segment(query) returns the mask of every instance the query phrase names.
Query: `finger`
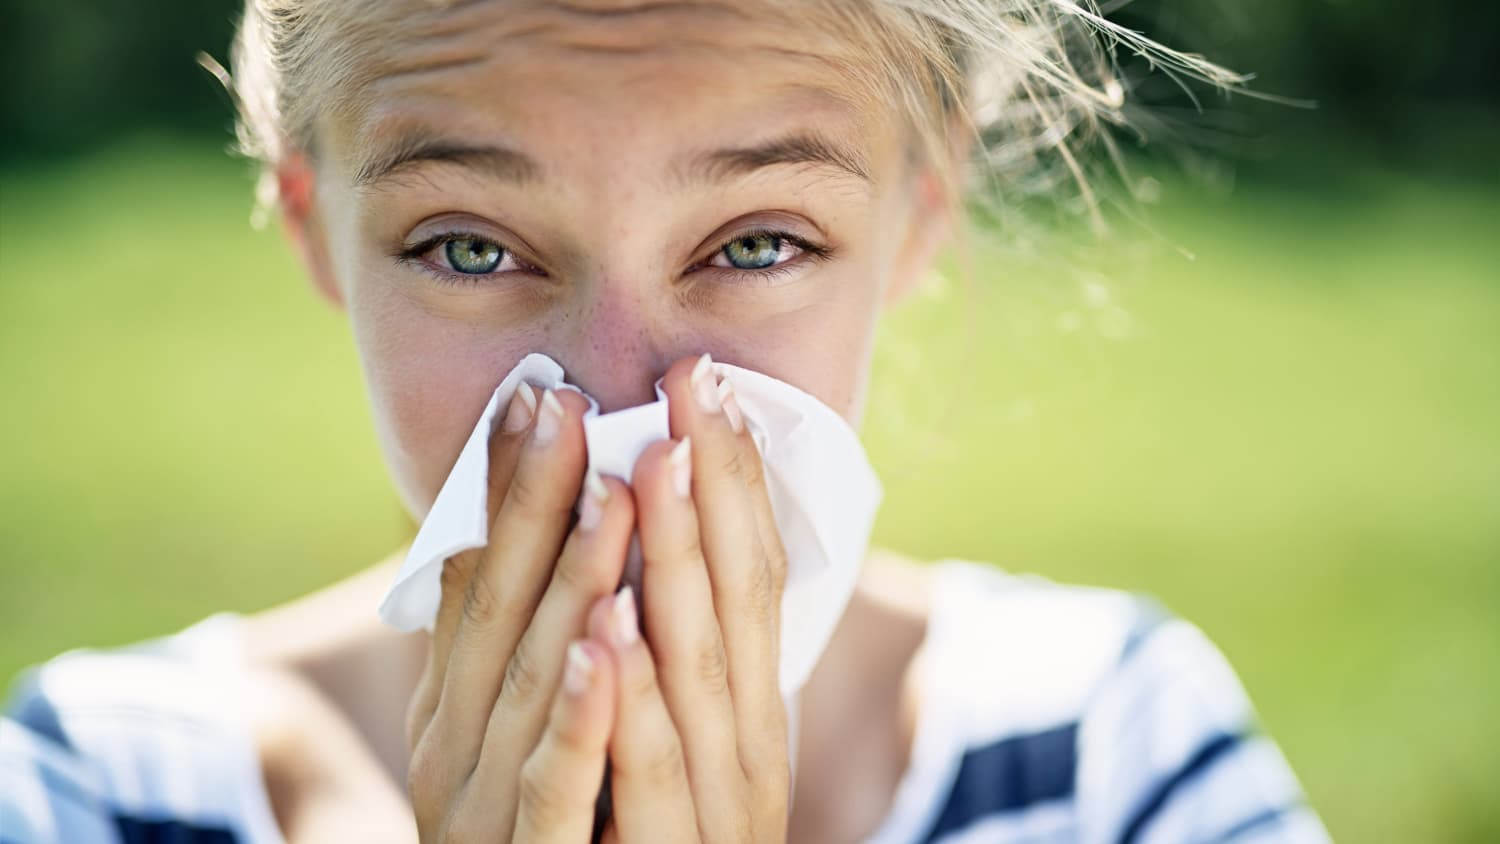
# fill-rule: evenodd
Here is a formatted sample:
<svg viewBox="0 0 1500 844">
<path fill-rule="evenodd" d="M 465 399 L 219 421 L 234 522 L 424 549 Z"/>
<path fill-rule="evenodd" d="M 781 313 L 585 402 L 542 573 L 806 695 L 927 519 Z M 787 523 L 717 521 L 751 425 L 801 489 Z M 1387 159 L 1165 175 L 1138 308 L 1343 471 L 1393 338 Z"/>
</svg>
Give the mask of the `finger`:
<svg viewBox="0 0 1500 844">
<path fill-rule="evenodd" d="M 719 380 L 719 391 L 727 416 L 741 421 L 736 427 L 741 446 L 748 453 L 742 465 L 746 468 L 744 488 L 750 500 L 771 581 L 770 620 L 768 635 L 754 642 L 767 649 L 746 673 L 761 680 L 751 682 L 754 688 L 762 690 L 775 689 L 774 693 L 749 699 L 744 707 L 736 706 L 741 726 L 741 757 L 756 805 L 773 808 L 759 812 L 758 816 L 771 818 L 772 828 L 784 829 L 787 794 L 791 787 L 792 737 L 788 729 L 788 716 L 780 690 L 780 663 L 782 620 L 782 601 L 787 577 L 788 559 L 770 501 L 770 492 L 763 458 L 742 417 L 730 378 L 727 374 Z M 731 655 L 731 669 L 736 663 Z"/>
<path fill-rule="evenodd" d="M 646 634 L 666 704 L 683 745 L 691 791 L 700 821 L 709 823 L 703 834 L 707 840 L 740 840 L 743 824 L 744 773 L 739 760 L 735 715 L 728 682 L 726 655 L 701 546 L 698 522 L 691 497 L 692 442 L 664 440 L 648 446 L 635 465 L 633 476 L 643 568 L 642 598 Z"/>
<path fill-rule="evenodd" d="M 585 454 L 581 417 L 589 404 L 578 393 L 544 391 L 535 418 L 517 459 L 516 468 L 492 527 L 491 534 L 464 591 L 439 701 L 428 729 L 442 749 L 455 776 L 468 777 L 477 761 L 489 716 L 499 693 L 510 658 L 546 586 L 565 536 L 582 480 Z"/>
<path fill-rule="evenodd" d="M 610 740 L 610 784 L 614 813 L 611 821 L 624 842 L 660 841 L 664 843 L 697 841 L 697 828 L 681 743 L 657 682 L 652 657 L 640 635 L 637 606 L 632 589 L 628 585 L 612 596 L 607 595 L 595 601 L 588 618 L 589 639 L 607 644 L 615 665 L 617 690 L 615 724 Z"/>
<path fill-rule="evenodd" d="M 774 518 L 763 461 L 735 391 L 732 377 L 727 372 L 716 375 L 717 397 L 725 418 L 740 447 L 739 456 L 745 458 L 733 466 L 742 476 L 744 488 L 750 499 L 762 545 L 767 553 L 778 594 L 784 582 L 786 571 L 786 557 L 782 550 L 779 531 Z M 704 367 L 703 360 L 709 358 L 708 369 L 719 370 L 721 365 L 712 363 L 707 353 L 693 362 L 689 375 L 688 391 L 680 395 L 692 395 L 692 401 L 682 400 L 675 403 L 676 408 L 701 407 L 710 418 L 714 414 L 706 390 L 691 383 L 691 373 Z M 664 389 L 670 390 L 671 372 L 664 380 Z M 673 416 L 673 436 L 681 436 L 676 429 L 678 420 Z M 675 366 L 686 367 L 685 361 L 679 361 Z M 697 433 L 687 432 L 696 439 Z"/>
<path fill-rule="evenodd" d="M 590 605 L 596 599 L 609 597 L 620 578 L 634 521 L 634 509 L 629 487 L 619 479 L 588 475 L 579 519 L 567 540 L 544 596 L 511 658 L 499 696 L 490 714 L 484 741 L 470 785 L 490 794 L 515 794 L 520 761 L 536 746 L 546 722 L 548 707 L 564 671 L 564 656 L 568 642 L 584 634 Z"/>
<path fill-rule="evenodd" d="M 736 716 L 740 758 L 757 824 L 784 829 L 786 796 L 790 786 L 787 715 L 780 691 L 781 600 L 786 577 L 787 560 L 771 506 L 763 460 L 738 403 L 728 371 L 717 379 L 717 390 L 711 390 L 709 373 L 718 371 L 706 353 L 689 367 L 681 360 L 663 380 L 670 399 L 673 433 L 685 432 L 693 437 L 695 452 L 693 489 L 727 657 L 732 700 Z M 713 449 L 718 457 L 706 456 Z"/>
<path fill-rule="evenodd" d="M 436 707 L 446 672 L 449 653 L 460 615 L 465 589 L 483 549 L 475 549 L 444 560 L 441 578 L 441 599 L 429 646 L 429 655 L 421 678 L 409 704 L 407 727 L 408 747 L 413 748 L 427 726 Z M 494 427 L 489 440 L 487 523 L 492 524 L 513 475 L 520 448 L 535 416 L 538 395 L 529 384 L 522 382 L 515 390 L 499 423 Z"/>
<path fill-rule="evenodd" d="M 558 689 L 547 726 L 538 745 L 523 764 L 520 776 L 520 793 L 513 840 L 530 844 L 573 844 L 590 840 L 594 826 L 594 811 L 604 774 L 607 745 L 613 722 L 615 689 L 612 661 L 601 644 L 580 640 L 568 645 L 564 678 Z M 495 795 L 475 789 L 474 794 L 479 807 L 489 806 Z"/>
<path fill-rule="evenodd" d="M 764 489 L 759 453 L 743 424 L 730 413 L 716 384 L 711 357 L 707 353 L 695 361 L 681 360 L 663 377 L 674 437 L 690 436 L 693 443 L 692 491 L 719 624 L 724 639 L 732 697 L 738 719 L 742 761 L 783 758 L 784 717 L 778 674 L 780 597 L 768 550 L 763 542 L 752 498 L 752 487 Z"/>
<path fill-rule="evenodd" d="M 750 499 L 763 549 L 766 554 L 774 585 L 775 595 L 783 594 L 788 562 L 770 499 L 770 491 L 763 458 L 740 408 L 731 377 L 725 374 L 719 378 L 718 390 L 727 416 L 736 421 L 735 429 L 742 446 L 750 456 L 743 464 L 746 478 L 744 486 Z M 778 596 L 775 616 L 779 636 L 780 605 Z"/>
</svg>

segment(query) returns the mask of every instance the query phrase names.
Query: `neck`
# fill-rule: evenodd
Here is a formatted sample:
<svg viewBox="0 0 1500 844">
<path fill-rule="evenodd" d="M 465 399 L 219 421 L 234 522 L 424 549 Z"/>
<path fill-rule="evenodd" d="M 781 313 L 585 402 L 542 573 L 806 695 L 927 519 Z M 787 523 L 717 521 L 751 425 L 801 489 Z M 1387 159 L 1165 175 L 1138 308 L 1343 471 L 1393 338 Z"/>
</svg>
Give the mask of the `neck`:
<svg viewBox="0 0 1500 844">
<path fill-rule="evenodd" d="M 908 759 L 915 722 L 915 699 L 910 693 L 909 670 L 925 633 L 925 591 L 908 579 L 894 589 L 877 564 L 868 566 L 833 637 L 805 686 L 787 698 L 789 764 L 793 787 L 793 826 L 811 820 L 814 829 L 833 819 L 817 816 L 839 806 L 844 828 L 865 826 L 882 818 Z M 405 735 L 406 707 L 424 670 L 430 642 L 427 632 L 401 633 L 383 625 L 373 611 L 399 568 L 406 551 L 404 547 L 379 564 L 317 593 L 246 618 L 250 660 L 290 670 L 307 680 L 348 719 L 366 741 L 387 777 L 404 793 L 409 752 Z M 825 840 L 816 835 L 798 835 L 795 840 Z M 847 799 L 856 794 L 871 794 L 870 801 Z"/>
<path fill-rule="evenodd" d="M 404 546 L 383 561 L 355 575 L 293 602 L 247 617 L 246 643 L 250 662 L 287 670 L 307 681 L 354 725 L 393 782 L 404 789 L 409 751 L 405 736 L 406 707 L 425 667 L 430 638 L 426 632 L 401 633 L 380 622 L 374 610 L 398 570 L 407 550 Z"/>
</svg>

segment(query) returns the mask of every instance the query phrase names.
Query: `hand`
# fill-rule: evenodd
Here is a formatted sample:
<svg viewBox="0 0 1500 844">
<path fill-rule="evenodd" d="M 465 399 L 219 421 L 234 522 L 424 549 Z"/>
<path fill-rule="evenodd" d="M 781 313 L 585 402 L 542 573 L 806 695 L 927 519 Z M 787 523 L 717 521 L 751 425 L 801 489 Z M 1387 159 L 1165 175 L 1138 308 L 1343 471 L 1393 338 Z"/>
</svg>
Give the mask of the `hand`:
<svg viewBox="0 0 1500 844">
<path fill-rule="evenodd" d="M 650 445 L 634 467 L 633 482 L 642 555 L 645 640 L 638 634 L 631 590 L 597 600 L 589 613 L 589 636 L 611 655 L 618 689 L 614 727 L 609 739 L 612 816 L 605 831 L 605 842 L 784 842 L 790 793 L 786 715 L 779 688 L 780 603 L 787 561 L 773 517 L 759 453 L 728 387 L 717 383 L 706 356 L 677 362 L 665 377 L 673 439 Z"/>
<path fill-rule="evenodd" d="M 422 842 L 586 842 L 590 839 L 616 706 L 613 662 L 598 643 L 571 641 L 583 631 L 591 604 L 612 592 L 619 581 L 635 517 L 631 492 L 619 479 L 584 478 L 585 448 L 581 419 L 588 402 L 572 391 L 537 393 L 523 384 L 490 440 L 490 541 L 486 547 L 454 556 L 443 564 L 441 601 L 426 668 L 408 710 L 408 737 L 412 750 L 408 786 Z M 576 526 L 569 523 L 582 486 L 587 490 Z"/>
</svg>

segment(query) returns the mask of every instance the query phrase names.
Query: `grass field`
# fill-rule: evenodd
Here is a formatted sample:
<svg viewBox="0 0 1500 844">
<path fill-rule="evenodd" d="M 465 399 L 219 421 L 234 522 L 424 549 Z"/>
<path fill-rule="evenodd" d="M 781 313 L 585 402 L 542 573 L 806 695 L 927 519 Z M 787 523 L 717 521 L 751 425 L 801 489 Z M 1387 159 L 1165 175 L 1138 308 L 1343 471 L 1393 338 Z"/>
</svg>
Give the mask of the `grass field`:
<svg viewBox="0 0 1500 844">
<path fill-rule="evenodd" d="M 951 272 L 884 323 L 865 435 L 888 490 L 877 539 L 916 556 L 966 556 L 1059 579 L 1147 590 L 1204 628 L 1231 658 L 1337 840 L 1352 842 L 1499 841 L 1500 701 L 1500 196 L 1493 184 L 1436 184 L 1352 168 L 1336 189 L 1241 188 L 1214 196 L 1166 181 L 1153 221 L 1164 242 L 1104 276 L 987 251 L 973 290 Z M 62 165 L 0 173 L 0 680 L 69 646 L 114 644 L 169 631 L 219 609 L 256 610 L 347 575 L 388 551 L 409 529 L 382 470 L 345 322 L 312 298 L 276 231 L 251 232 L 245 166 L 204 147 L 156 138 Z"/>
</svg>

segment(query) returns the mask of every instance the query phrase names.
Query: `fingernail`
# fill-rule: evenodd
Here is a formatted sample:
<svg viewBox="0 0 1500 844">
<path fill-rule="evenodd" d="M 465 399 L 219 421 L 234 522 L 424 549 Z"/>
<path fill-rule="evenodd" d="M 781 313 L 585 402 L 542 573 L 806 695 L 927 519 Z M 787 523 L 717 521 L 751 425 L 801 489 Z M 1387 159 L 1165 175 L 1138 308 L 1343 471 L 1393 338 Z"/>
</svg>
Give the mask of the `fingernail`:
<svg viewBox="0 0 1500 844">
<path fill-rule="evenodd" d="M 672 451 L 669 456 L 669 460 L 672 484 L 677 495 L 681 498 L 687 498 L 690 492 L 691 472 L 690 449 L 690 438 L 684 437 Z"/>
<path fill-rule="evenodd" d="M 591 468 L 586 473 L 584 484 L 584 494 L 579 513 L 579 527 L 585 531 L 590 531 L 597 527 L 603 519 L 604 506 L 608 499 L 609 492 L 607 487 L 595 471 Z"/>
<path fill-rule="evenodd" d="M 743 416 L 727 377 L 718 384 L 718 396 L 732 431 L 737 434 L 742 432 L 744 428 Z"/>
<path fill-rule="evenodd" d="M 690 385 L 696 401 L 702 411 L 712 414 L 718 412 L 721 407 L 718 394 L 712 376 L 712 359 L 708 353 L 704 353 L 695 365 L 690 375 Z"/>
<path fill-rule="evenodd" d="M 523 382 L 518 386 L 509 403 L 506 415 L 502 423 L 502 429 L 509 433 L 515 433 L 525 429 L 530 422 L 536 408 L 536 401 L 535 394 L 530 386 Z"/>
<path fill-rule="evenodd" d="M 611 607 L 611 630 L 616 646 L 627 647 L 639 641 L 639 632 L 636 603 L 631 586 L 626 585 L 616 594 Z"/>
<path fill-rule="evenodd" d="M 541 408 L 538 417 L 534 433 L 537 443 L 545 445 L 555 439 L 560 429 L 564 411 L 563 407 L 552 390 L 549 389 L 543 392 L 540 404 Z"/>
<path fill-rule="evenodd" d="M 589 687 L 595 668 L 594 662 L 580 642 L 575 641 L 569 644 L 567 649 L 564 682 L 565 690 L 570 694 L 575 696 L 583 694 Z"/>
</svg>

